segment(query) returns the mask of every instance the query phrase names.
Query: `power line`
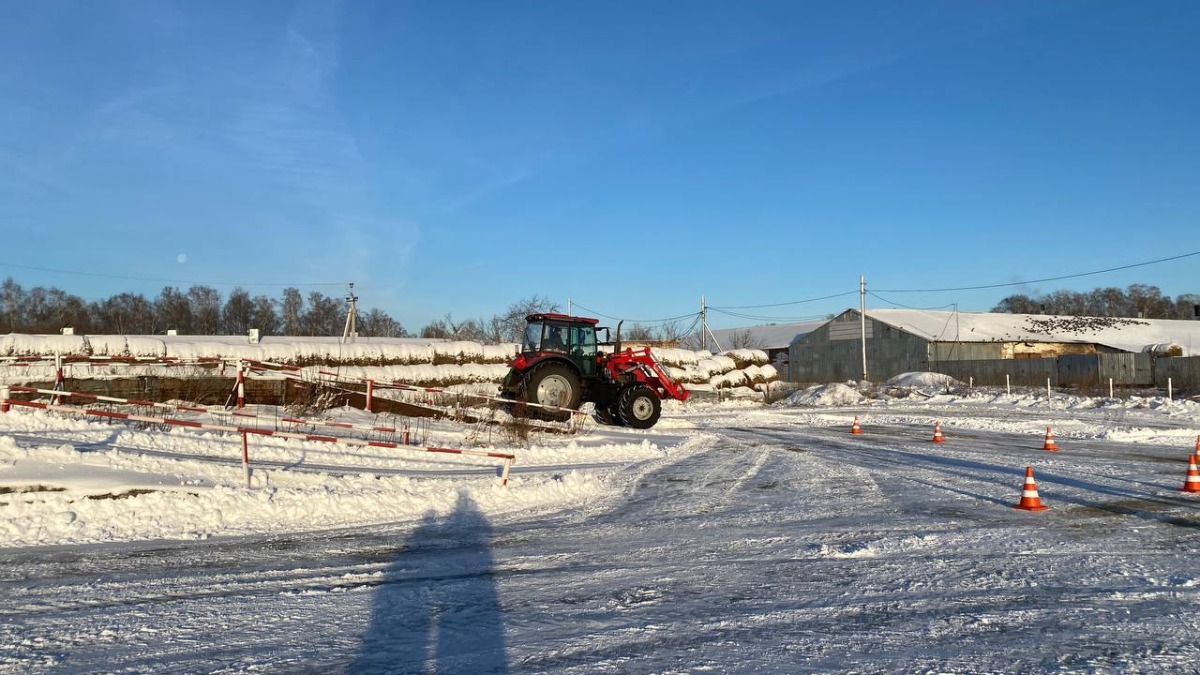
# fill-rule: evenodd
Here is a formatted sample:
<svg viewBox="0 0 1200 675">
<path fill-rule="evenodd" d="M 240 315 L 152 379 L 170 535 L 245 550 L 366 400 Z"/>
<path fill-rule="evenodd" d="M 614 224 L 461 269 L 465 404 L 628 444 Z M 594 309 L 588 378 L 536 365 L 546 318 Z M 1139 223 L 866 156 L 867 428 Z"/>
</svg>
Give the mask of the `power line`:
<svg viewBox="0 0 1200 675">
<path fill-rule="evenodd" d="M 880 292 L 897 293 L 942 292 L 977 290 L 1017 286 L 1076 278 L 1100 274 L 1134 268 L 1167 262 L 1200 255 L 1200 250 L 1174 256 L 1099 270 L 1067 275 L 1023 281 L 950 288 L 916 289 L 880 289 Z"/>
<path fill-rule="evenodd" d="M 699 316 L 699 312 L 695 312 L 677 316 L 660 319 L 630 319 L 609 315 L 584 306 L 577 302 L 573 301 L 573 305 L 593 315 L 617 321 L 627 321 L 647 325 L 663 324 L 688 318 Z"/>
<path fill-rule="evenodd" d="M 737 318 L 755 321 L 772 322 L 798 322 L 822 320 L 828 317 L 829 313 L 817 315 L 784 317 L 780 316 L 770 316 L 731 312 L 726 310 L 709 308 L 715 312 Z"/>
<path fill-rule="evenodd" d="M 347 282 L 276 283 L 263 282 L 259 283 L 216 282 L 208 281 L 193 281 L 172 279 L 150 278 L 72 271 L 0 262 L 0 267 L 7 267 L 27 270 L 80 276 L 115 279 L 133 281 L 214 286 L 278 286 L 282 287 L 303 286 L 345 286 Z"/>
<path fill-rule="evenodd" d="M 957 303 L 949 303 L 941 306 L 933 307 L 914 307 L 899 303 L 880 296 L 873 292 L 867 290 L 867 294 L 883 302 L 894 306 L 912 310 L 939 310 L 954 307 Z"/>
<path fill-rule="evenodd" d="M 849 291 L 841 293 L 803 300 L 794 301 L 770 304 L 738 306 L 731 306 L 719 307 L 709 306 L 709 309 L 721 310 L 742 309 L 753 309 L 777 307 L 815 302 L 825 300 L 856 294 L 858 291 Z"/>
</svg>

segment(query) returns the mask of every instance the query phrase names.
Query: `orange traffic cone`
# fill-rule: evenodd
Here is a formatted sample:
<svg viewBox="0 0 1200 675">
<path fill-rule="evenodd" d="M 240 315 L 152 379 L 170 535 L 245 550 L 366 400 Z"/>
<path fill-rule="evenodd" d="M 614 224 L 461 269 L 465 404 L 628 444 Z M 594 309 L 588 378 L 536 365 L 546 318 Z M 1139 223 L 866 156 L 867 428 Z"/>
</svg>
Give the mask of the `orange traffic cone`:
<svg viewBox="0 0 1200 675">
<path fill-rule="evenodd" d="M 937 443 L 944 443 L 944 438 L 941 429 L 940 425 L 940 421 L 935 422 L 935 427 L 932 442 Z"/>
<path fill-rule="evenodd" d="M 1021 501 L 1012 507 L 1018 509 L 1032 511 L 1038 511 L 1047 510 L 1049 507 L 1041 503 L 1031 466 L 1027 466 Z"/>
<path fill-rule="evenodd" d="M 1055 443 L 1052 432 L 1050 427 L 1047 427 L 1045 437 L 1043 449 L 1049 451 L 1057 452 L 1059 449 Z"/>
<path fill-rule="evenodd" d="M 850 432 L 850 433 L 855 435 L 862 434 L 862 431 L 859 422 L 857 415 L 856 417 L 855 415 Z"/>
<path fill-rule="evenodd" d="M 1191 455 L 1189 458 L 1189 465 L 1184 486 L 1178 490 L 1181 492 L 1192 493 L 1200 493 L 1200 472 L 1197 468 L 1197 455 Z"/>
</svg>

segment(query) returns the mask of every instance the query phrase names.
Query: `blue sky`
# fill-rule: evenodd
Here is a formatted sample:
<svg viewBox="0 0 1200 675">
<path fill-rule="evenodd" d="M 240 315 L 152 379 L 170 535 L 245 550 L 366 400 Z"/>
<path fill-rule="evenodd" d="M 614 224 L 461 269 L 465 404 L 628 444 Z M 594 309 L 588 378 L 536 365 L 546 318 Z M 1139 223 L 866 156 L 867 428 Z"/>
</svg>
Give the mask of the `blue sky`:
<svg viewBox="0 0 1200 675">
<path fill-rule="evenodd" d="M 987 290 L 922 293 L 881 292 L 1024 282 L 1200 251 L 1200 95 L 1199 2 L 646 2 L 157 1 L 12 3 L 0 28 L 0 210 L 4 233 L 0 272 L 26 285 L 54 285 L 89 299 L 201 283 L 277 296 L 284 284 L 340 296 L 351 279 L 366 306 L 383 308 L 412 330 L 450 311 L 457 318 L 489 315 L 533 293 L 634 320 L 696 312 L 702 295 L 717 308 L 774 304 L 844 293 L 852 296 L 737 312 L 793 320 L 856 307 L 859 275 L 880 296 L 903 305 L 987 310 L 1005 295 L 1149 283 L 1172 295 L 1200 291 L 1195 257 L 1110 274 Z M 714 313 L 717 328 L 757 323 Z"/>
</svg>

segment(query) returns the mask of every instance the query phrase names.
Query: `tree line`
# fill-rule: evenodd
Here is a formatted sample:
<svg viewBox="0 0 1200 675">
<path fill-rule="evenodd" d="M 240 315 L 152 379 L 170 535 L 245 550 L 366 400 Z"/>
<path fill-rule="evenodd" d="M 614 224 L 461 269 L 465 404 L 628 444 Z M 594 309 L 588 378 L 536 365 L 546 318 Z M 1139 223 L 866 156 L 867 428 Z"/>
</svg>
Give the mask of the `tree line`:
<svg viewBox="0 0 1200 675">
<path fill-rule="evenodd" d="M 1036 297 L 1020 294 L 1009 296 L 1003 299 L 993 308 L 993 312 L 1025 314 L 1050 314 L 1054 315 L 1188 320 L 1200 318 L 1200 294 L 1186 293 L 1173 298 L 1163 295 L 1159 287 L 1134 283 L 1123 290 L 1115 287 L 1098 288 L 1091 291 L 1081 292 L 1061 290 Z"/>
<path fill-rule="evenodd" d="M 0 333 L 57 334 L 66 326 L 81 334 L 155 335 L 174 330 L 181 335 L 245 335 L 249 329 L 258 328 L 263 335 L 306 336 L 342 336 L 348 310 L 346 298 L 328 296 L 318 290 L 303 294 L 298 288 L 285 288 L 279 297 L 252 294 L 237 286 L 226 297 L 212 287 L 196 284 L 184 291 L 174 286 L 166 286 L 155 298 L 135 293 L 122 293 L 92 302 L 54 287 L 25 288 L 9 276 L 0 286 Z M 450 313 L 427 324 L 414 334 L 383 310 L 358 308 L 356 326 L 359 335 L 365 337 L 413 337 L 454 339 L 486 343 L 521 342 L 527 314 L 560 311 L 557 303 L 537 295 L 516 302 L 502 312 L 486 318 L 455 320 Z"/>
<path fill-rule="evenodd" d="M 26 289 L 9 276 L 0 286 L 0 332 L 43 334 L 57 333 L 66 326 L 81 334 L 112 334 L 145 335 L 163 334 L 172 329 L 183 335 L 245 335 L 250 328 L 257 328 L 265 335 L 307 335 L 342 336 L 347 312 L 345 299 L 313 291 L 304 296 L 298 288 L 285 288 L 279 298 L 262 295 L 253 296 L 243 288 L 236 287 L 225 297 L 211 286 L 193 285 L 185 292 L 174 286 L 164 287 L 157 297 L 150 298 L 138 293 L 122 293 L 100 300 L 88 301 L 57 288 L 37 286 Z M 381 310 L 358 311 L 357 326 L 359 335 L 379 337 L 404 337 L 409 335 L 400 323 Z"/>
</svg>

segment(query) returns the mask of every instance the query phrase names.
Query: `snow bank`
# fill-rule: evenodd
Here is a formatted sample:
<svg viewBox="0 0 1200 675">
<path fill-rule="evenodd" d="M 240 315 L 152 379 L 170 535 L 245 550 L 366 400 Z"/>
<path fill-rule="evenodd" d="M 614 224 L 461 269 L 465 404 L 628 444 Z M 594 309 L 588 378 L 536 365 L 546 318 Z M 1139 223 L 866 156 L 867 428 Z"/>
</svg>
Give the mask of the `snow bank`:
<svg viewBox="0 0 1200 675">
<path fill-rule="evenodd" d="M 487 514 L 519 514 L 580 505 L 609 494 L 612 479 L 629 465 L 663 458 L 665 451 L 640 432 L 601 429 L 582 439 L 540 436 L 530 447 L 485 446 L 490 450 L 517 454 L 519 460 L 506 488 L 499 485 L 497 460 L 462 456 L 433 455 L 412 450 L 335 445 L 277 438 L 256 438 L 249 444 L 252 469 L 250 488 L 237 461 L 241 447 L 238 436 L 175 430 L 169 433 L 62 417 L 41 411 L 13 411 L 0 416 L 0 547 L 157 539 L 178 540 L 287 531 L 305 531 L 417 519 L 427 512 L 450 514 L 459 495 L 466 494 Z M 428 442 L 448 447 L 464 447 L 471 427 L 430 421 Z M 330 420 L 370 424 L 379 418 L 354 409 L 330 410 Z M 21 443 L 5 431 L 21 429 Z"/>
<path fill-rule="evenodd" d="M 794 393 L 775 405 L 783 407 L 800 406 L 825 406 L 856 405 L 864 403 L 867 399 L 862 394 L 852 387 L 839 383 L 833 383 L 824 385 L 817 385 Z"/>
<path fill-rule="evenodd" d="M 944 374 L 929 372 L 909 372 L 894 376 L 885 383 L 888 387 L 904 388 L 926 392 L 944 392 L 950 389 L 962 387 L 962 383 L 954 378 Z"/>
</svg>

